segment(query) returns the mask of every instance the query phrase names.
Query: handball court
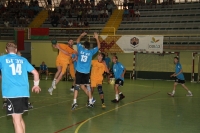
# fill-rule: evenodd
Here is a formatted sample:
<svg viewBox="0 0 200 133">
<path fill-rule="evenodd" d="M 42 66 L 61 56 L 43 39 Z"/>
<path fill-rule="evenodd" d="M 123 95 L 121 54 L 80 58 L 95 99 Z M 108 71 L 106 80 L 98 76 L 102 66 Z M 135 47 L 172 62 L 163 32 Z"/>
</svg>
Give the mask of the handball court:
<svg viewBox="0 0 200 133">
<path fill-rule="evenodd" d="M 132 80 L 126 79 L 124 86 L 120 88 L 126 97 L 117 104 L 111 103 L 111 100 L 115 98 L 113 87 L 113 85 L 105 83 L 103 84 L 103 88 L 105 96 L 106 109 L 101 109 L 101 102 L 97 91 L 96 90 L 94 96 L 97 100 L 94 108 L 87 108 L 86 105 L 87 98 L 83 91 L 79 91 L 78 104 L 79 105 L 75 111 L 71 111 L 71 106 L 73 98 L 73 92 L 70 92 L 71 82 L 67 81 L 63 81 L 59 83 L 54 91 L 52 96 L 50 96 L 47 90 L 51 84 L 51 80 L 41 80 L 40 85 L 42 89 L 40 94 L 31 93 L 31 103 L 35 107 L 23 115 L 26 125 L 26 132 L 29 133 L 199 133 L 200 131 L 200 84 L 194 83 L 186 82 L 186 86 L 193 92 L 194 97 L 186 97 L 186 91 L 181 86 L 177 86 L 175 97 L 168 96 L 167 93 L 172 91 L 173 81 L 140 80 Z M 11 117 L 6 115 L 5 109 L 0 109 L 0 133 L 13 133 L 14 130 Z M 30 80 L 31 85 L 32 87 L 32 80 Z M 3 99 L 0 99 L 1 104 Z"/>
</svg>

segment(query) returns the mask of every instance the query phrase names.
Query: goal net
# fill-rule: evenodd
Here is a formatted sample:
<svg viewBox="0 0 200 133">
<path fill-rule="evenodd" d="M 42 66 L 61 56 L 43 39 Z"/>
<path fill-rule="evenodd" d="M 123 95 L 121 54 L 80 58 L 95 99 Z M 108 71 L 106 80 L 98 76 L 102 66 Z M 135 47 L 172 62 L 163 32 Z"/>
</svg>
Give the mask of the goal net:
<svg viewBox="0 0 200 133">
<path fill-rule="evenodd" d="M 178 55 L 178 53 L 175 53 L 171 52 L 169 53 L 160 54 L 152 53 L 136 53 L 135 56 L 135 78 L 140 79 L 157 79 L 170 80 L 170 75 L 174 72 L 175 66 L 173 62 L 174 57 Z"/>
</svg>

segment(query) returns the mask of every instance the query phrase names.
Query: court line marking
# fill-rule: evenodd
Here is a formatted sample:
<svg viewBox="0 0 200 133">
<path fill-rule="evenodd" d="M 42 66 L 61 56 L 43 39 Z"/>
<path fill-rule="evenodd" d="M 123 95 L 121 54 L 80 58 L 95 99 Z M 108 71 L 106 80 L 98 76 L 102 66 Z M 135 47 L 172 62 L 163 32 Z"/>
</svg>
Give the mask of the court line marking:
<svg viewBox="0 0 200 133">
<path fill-rule="evenodd" d="M 105 112 L 97 115 L 90 118 L 89 118 L 83 122 L 76 128 L 75 133 L 78 133 L 79 130 L 82 126 L 84 124 L 90 120 L 103 115 L 113 111 L 115 110 L 123 107 L 136 102 L 141 100 L 142 99 L 146 98 L 155 94 L 159 93 L 161 91 L 156 91 L 158 92 L 155 92 L 146 96 L 140 98 L 128 103 L 121 106 L 119 106 L 115 108 Z"/>
<path fill-rule="evenodd" d="M 34 109 L 29 110 L 29 112 L 32 111 L 36 110 L 50 106 L 62 103 L 64 103 L 72 100 L 67 100 L 65 101 L 56 103 L 47 105 L 46 106 L 42 106 L 37 108 L 32 108 Z M 2 116 L 0 116 L 0 119 L 8 116 L 6 115 Z M 85 96 L 83 97 L 78 98 L 78 99 L 85 98 L 87 97 Z"/>
<path fill-rule="evenodd" d="M 80 124 L 86 120 L 84 120 L 79 122 L 78 122 L 72 125 L 66 127 L 55 132 L 53 133 L 58 133 L 70 128 L 79 124 Z"/>
<path fill-rule="evenodd" d="M 152 101 L 157 100 L 161 100 L 173 98 L 187 98 L 185 97 L 175 97 L 161 98 L 156 98 L 152 99 L 142 100 L 140 100 L 153 95 L 160 92 L 160 91 L 157 92 L 153 93 L 143 97 L 135 100 L 126 104 L 123 105 L 110 110 L 100 114 L 87 119 L 88 120 L 86 120 L 81 123 L 80 124 L 77 128 L 76 127 L 75 133 L 78 133 L 79 130 L 82 126 L 84 124 L 90 120 L 100 116 L 106 114 L 115 110 L 131 104 L 141 102 Z M 196 99 L 200 98 L 200 97 L 191 97 L 194 98 L 198 98 Z"/>
</svg>

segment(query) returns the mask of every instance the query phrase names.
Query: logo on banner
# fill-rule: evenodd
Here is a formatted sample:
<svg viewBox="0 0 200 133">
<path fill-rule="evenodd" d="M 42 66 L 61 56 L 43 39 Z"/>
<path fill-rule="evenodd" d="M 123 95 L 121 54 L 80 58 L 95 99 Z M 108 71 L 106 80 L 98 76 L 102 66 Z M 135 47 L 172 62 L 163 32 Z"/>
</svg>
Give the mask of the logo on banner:
<svg viewBox="0 0 200 133">
<path fill-rule="evenodd" d="M 154 37 L 152 37 L 151 44 L 149 44 L 149 49 L 158 49 L 156 48 L 160 49 L 161 47 L 161 45 L 157 43 L 161 40 L 158 39 L 157 41 Z"/>
<path fill-rule="evenodd" d="M 135 37 L 134 37 L 130 39 L 130 43 L 133 48 L 134 48 L 138 47 L 139 43 L 139 39 Z"/>
</svg>

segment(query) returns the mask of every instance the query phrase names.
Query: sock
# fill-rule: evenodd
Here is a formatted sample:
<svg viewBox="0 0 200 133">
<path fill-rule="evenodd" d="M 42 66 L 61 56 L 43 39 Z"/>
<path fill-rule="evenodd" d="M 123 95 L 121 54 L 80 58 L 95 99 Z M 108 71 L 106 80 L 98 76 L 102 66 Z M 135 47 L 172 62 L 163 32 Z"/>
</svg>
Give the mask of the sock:
<svg viewBox="0 0 200 133">
<path fill-rule="evenodd" d="M 74 99 L 74 103 L 77 103 L 77 99 Z"/>
<path fill-rule="evenodd" d="M 121 92 L 118 94 L 121 95 L 123 93 Z"/>
<path fill-rule="evenodd" d="M 55 81 L 56 81 L 55 77 L 54 80 Z"/>
<path fill-rule="evenodd" d="M 175 94 L 175 90 L 173 90 L 172 93 L 173 96 Z"/>
<path fill-rule="evenodd" d="M 93 104 L 92 99 L 89 99 L 89 104 Z"/>
<path fill-rule="evenodd" d="M 119 95 L 117 93 L 115 96 L 117 101 L 118 99 L 119 101 Z"/>
<path fill-rule="evenodd" d="M 191 94 L 193 93 L 189 90 L 188 93 Z"/>
<path fill-rule="evenodd" d="M 71 88 L 74 89 L 74 88 L 73 84 Z"/>
<path fill-rule="evenodd" d="M 101 99 L 103 105 L 104 102 L 104 99 Z"/>
</svg>

